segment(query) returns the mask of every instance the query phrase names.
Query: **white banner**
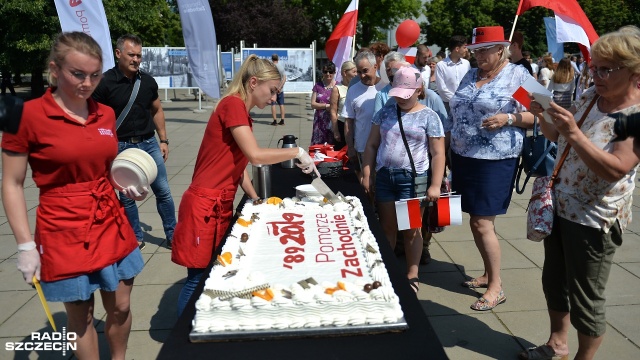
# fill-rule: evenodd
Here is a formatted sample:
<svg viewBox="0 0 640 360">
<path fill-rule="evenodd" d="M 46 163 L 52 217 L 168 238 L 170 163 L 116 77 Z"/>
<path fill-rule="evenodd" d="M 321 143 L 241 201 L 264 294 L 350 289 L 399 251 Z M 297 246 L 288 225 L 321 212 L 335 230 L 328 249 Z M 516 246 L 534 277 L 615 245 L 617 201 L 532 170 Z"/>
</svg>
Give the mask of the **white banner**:
<svg viewBox="0 0 640 360">
<path fill-rule="evenodd" d="M 101 0 L 55 0 L 56 8 L 61 26 L 63 32 L 67 32 L 78 31 L 86 33 L 95 39 L 101 47 L 103 56 L 103 72 L 115 66 L 114 58 L 109 29 L 103 4 Z"/>
<path fill-rule="evenodd" d="M 220 98 L 220 91 L 216 35 L 213 20 L 209 3 L 205 0 L 179 0 L 178 4 L 181 21 L 184 40 L 188 55 L 189 66 L 194 78 L 201 89 L 208 95 L 213 98 Z"/>
</svg>

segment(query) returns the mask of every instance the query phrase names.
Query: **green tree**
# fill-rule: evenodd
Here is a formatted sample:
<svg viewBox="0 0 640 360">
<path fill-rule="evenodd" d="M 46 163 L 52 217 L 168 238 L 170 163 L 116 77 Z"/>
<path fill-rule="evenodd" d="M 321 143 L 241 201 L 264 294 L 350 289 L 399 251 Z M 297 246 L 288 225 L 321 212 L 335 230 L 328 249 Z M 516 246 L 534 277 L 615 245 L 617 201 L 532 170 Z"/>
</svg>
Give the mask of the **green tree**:
<svg viewBox="0 0 640 360">
<path fill-rule="evenodd" d="M 165 0 L 138 0 L 134 1 L 124 0 L 103 0 L 106 15 L 109 26 L 113 44 L 115 47 L 115 42 L 119 36 L 129 33 L 137 34 L 142 38 L 144 46 L 184 46 L 179 15 L 171 8 L 169 3 Z"/>
<path fill-rule="evenodd" d="M 404 20 L 418 18 L 422 12 L 421 0 L 396 0 L 392 1 L 380 0 L 359 1 L 357 31 L 355 39 L 358 46 L 366 46 L 372 42 L 386 39 L 386 30 L 394 27 Z M 326 41 L 349 5 L 352 0 L 334 0 L 329 7 L 328 1 L 318 0 L 292 0 L 292 3 L 296 3 L 303 7 L 316 26 L 313 38 L 318 41 L 318 48 L 323 48 Z"/>
<path fill-rule="evenodd" d="M 216 30 L 217 43 L 225 50 L 238 46 L 240 41 L 244 40 L 248 45 L 256 43 L 261 47 L 308 47 L 313 40 L 312 31 L 314 25 L 311 19 L 304 13 L 303 8 L 285 0 L 247 0 L 239 1 L 217 0 L 209 0 Z"/>
<path fill-rule="evenodd" d="M 507 36 L 509 36 L 520 0 L 433 0 L 425 4 L 425 12 L 428 22 L 421 24 L 422 31 L 427 34 L 428 42 L 446 48 L 450 37 L 458 34 L 470 37 L 473 27 L 499 25 L 504 27 Z M 624 25 L 635 24 L 640 24 L 640 0 L 578 0 L 597 33 L 602 34 L 613 31 Z M 546 33 L 543 17 L 554 17 L 553 11 L 542 7 L 533 7 L 517 19 L 516 29 L 525 35 L 525 50 L 529 50 L 535 55 L 541 55 L 547 52 Z M 566 43 L 565 52 L 571 53 L 579 51 L 576 43 Z"/>
<path fill-rule="evenodd" d="M 0 30 L 0 40 L 2 47 L 0 54 L 0 65 L 8 66 L 18 79 L 20 74 L 30 73 L 32 77 L 31 85 L 32 97 L 41 96 L 44 92 L 44 86 L 43 75 L 52 40 L 56 33 L 60 31 L 60 27 L 53 1 L 45 0 L 33 0 L 29 1 L 19 0 L 3 0 L 0 4 Z"/>
<path fill-rule="evenodd" d="M 31 97 L 39 97 L 44 93 L 45 85 L 43 75 L 46 68 L 46 62 L 52 42 L 56 35 L 61 29 L 54 2 L 50 0 L 1 0 L 0 5 L 0 40 L 3 46 L 0 50 L 0 65 L 9 67 L 14 74 L 31 74 Z M 174 12 L 166 0 L 139 0 L 135 1 L 121 0 L 103 0 L 113 44 L 120 35 L 127 33 L 135 33 L 141 36 L 146 46 L 162 46 L 166 44 L 172 46 L 183 46 L 183 39 L 178 15 Z"/>
</svg>

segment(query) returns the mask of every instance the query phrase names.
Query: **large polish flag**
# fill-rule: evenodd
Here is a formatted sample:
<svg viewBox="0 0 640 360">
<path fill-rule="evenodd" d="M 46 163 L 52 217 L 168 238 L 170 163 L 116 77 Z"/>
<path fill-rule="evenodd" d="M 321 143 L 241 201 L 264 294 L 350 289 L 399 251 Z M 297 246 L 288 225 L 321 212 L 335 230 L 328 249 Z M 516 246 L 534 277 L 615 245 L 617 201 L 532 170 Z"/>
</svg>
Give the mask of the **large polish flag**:
<svg viewBox="0 0 640 360">
<path fill-rule="evenodd" d="M 556 22 L 557 42 L 574 42 L 578 43 L 585 60 L 589 61 L 590 57 L 590 45 L 594 43 L 599 37 L 586 15 L 576 0 L 520 0 L 519 6 L 516 15 L 521 15 L 532 7 L 541 6 L 553 10 L 555 14 Z"/>
<path fill-rule="evenodd" d="M 103 4 L 101 0 L 55 0 L 55 4 L 61 26 L 63 32 L 68 32 L 77 31 L 86 33 L 96 40 L 101 47 L 103 60 L 103 72 L 113 68 L 115 64 L 109 29 Z"/>
<path fill-rule="evenodd" d="M 193 75 L 199 87 L 209 96 L 213 98 L 220 98 L 220 88 L 217 43 L 215 29 L 210 6 L 208 1 L 204 0 L 178 0 L 178 4 L 184 41 L 187 51 L 189 64 Z"/>
<path fill-rule="evenodd" d="M 342 17 L 339 21 L 326 43 L 325 50 L 328 56 L 336 66 L 337 72 L 336 77 L 336 81 L 341 81 L 341 74 L 340 70 L 342 65 L 345 61 L 351 60 L 351 51 L 356 31 L 358 8 L 358 4 L 357 0 L 352 0 L 350 4 Z"/>
</svg>

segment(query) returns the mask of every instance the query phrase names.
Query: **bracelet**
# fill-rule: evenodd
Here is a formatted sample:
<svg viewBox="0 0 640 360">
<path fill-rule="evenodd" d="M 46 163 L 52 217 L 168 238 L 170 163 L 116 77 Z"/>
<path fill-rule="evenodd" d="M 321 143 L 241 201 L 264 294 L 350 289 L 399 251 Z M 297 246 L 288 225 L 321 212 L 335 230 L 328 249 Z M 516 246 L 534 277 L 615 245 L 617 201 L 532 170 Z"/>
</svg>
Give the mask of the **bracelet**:
<svg viewBox="0 0 640 360">
<path fill-rule="evenodd" d="M 36 244 L 35 241 L 32 240 L 32 241 L 25 243 L 21 243 L 17 245 L 18 249 L 19 252 L 30 251 L 36 248 Z"/>
</svg>

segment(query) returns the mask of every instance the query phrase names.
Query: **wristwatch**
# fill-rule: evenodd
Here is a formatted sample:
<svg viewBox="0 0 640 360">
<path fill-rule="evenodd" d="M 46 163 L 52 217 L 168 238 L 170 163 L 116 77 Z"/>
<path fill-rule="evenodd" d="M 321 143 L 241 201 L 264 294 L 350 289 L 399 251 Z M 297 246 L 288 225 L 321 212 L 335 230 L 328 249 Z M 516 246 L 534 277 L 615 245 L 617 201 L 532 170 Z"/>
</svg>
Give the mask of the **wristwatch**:
<svg viewBox="0 0 640 360">
<path fill-rule="evenodd" d="M 508 115 L 507 113 L 508 118 L 507 123 L 510 127 L 512 125 L 514 120 L 513 115 L 509 113 Z"/>
<path fill-rule="evenodd" d="M 163 140 L 160 140 L 160 143 L 163 143 L 169 145 L 169 140 L 167 139 Z"/>
</svg>

